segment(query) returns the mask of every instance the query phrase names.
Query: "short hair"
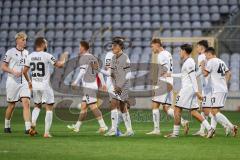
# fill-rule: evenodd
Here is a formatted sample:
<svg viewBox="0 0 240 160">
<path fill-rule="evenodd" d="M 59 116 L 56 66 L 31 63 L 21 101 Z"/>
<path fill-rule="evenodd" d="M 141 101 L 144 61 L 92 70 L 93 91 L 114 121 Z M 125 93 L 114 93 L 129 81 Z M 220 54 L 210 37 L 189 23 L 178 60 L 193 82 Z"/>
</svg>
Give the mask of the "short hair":
<svg viewBox="0 0 240 160">
<path fill-rule="evenodd" d="M 27 36 L 25 32 L 19 32 L 15 35 L 15 39 L 21 39 L 19 38 L 27 39 Z"/>
<path fill-rule="evenodd" d="M 44 37 L 38 37 L 35 39 L 34 46 L 35 51 L 37 49 L 35 48 L 41 47 L 44 43 L 45 45 L 47 41 L 46 40 Z"/>
<path fill-rule="evenodd" d="M 125 38 L 121 37 L 114 37 L 112 41 L 112 44 L 116 44 L 120 46 L 122 50 L 123 49 L 125 48 L 124 44 Z"/>
<path fill-rule="evenodd" d="M 154 38 L 153 40 L 152 38 L 151 44 L 156 44 L 156 43 L 160 45 L 161 46 L 163 46 L 162 42 L 160 38 Z"/>
<path fill-rule="evenodd" d="M 188 44 L 184 44 L 179 47 L 187 53 L 187 54 L 191 54 L 192 50 L 192 45 Z"/>
<path fill-rule="evenodd" d="M 210 53 L 213 55 L 216 55 L 216 52 L 214 48 L 212 47 L 208 47 L 205 52 Z"/>
<path fill-rule="evenodd" d="M 206 50 L 209 46 L 208 41 L 206 40 L 202 40 L 197 43 L 197 45 L 203 46 Z"/>
<path fill-rule="evenodd" d="M 85 41 L 80 41 L 80 45 L 86 49 L 87 50 L 89 50 L 90 46 L 89 42 Z"/>
</svg>

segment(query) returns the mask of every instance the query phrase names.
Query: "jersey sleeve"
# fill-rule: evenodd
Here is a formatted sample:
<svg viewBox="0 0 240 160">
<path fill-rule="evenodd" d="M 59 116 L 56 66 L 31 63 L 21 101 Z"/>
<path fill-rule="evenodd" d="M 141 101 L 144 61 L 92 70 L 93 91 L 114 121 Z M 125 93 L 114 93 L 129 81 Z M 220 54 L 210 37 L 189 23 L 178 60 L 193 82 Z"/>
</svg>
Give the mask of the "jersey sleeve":
<svg viewBox="0 0 240 160">
<path fill-rule="evenodd" d="M 12 55 L 10 51 L 7 51 L 3 59 L 3 62 L 9 63 L 12 57 Z"/>
<path fill-rule="evenodd" d="M 223 62 L 225 68 L 225 72 L 228 72 L 229 70 L 229 69 L 225 62 Z"/>
<path fill-rule="evenodd" d="M 47 60 L 47 61 L 53 65 L 56 63 L 56 59 L 53 55 L 49 54 L 48 53 Z"/>
<path fill-rule="evenodd" d="M 25 64 L 24 65 L 28 67 L 30 67 L 30 61 L 31 59 L 29 55 L 26 59 Z"/>
<path fill-rule="evenodd" d="M 196 68 L 195 70 L 196 66 L 195 68 L 195 63 L 189 62 L 188 62 L 186 66 L 186 70 L 188 74 L 193 73 L 191 72 L 195 72 Z"/>
<path fill-rule="evenodd" d="M 212 65 L 213 67 L 212 62 L 213 61 L 209 60 L 206 65 L 205 68 L 206 71 L 210 73 L 212 70 Z"/>
</svg>

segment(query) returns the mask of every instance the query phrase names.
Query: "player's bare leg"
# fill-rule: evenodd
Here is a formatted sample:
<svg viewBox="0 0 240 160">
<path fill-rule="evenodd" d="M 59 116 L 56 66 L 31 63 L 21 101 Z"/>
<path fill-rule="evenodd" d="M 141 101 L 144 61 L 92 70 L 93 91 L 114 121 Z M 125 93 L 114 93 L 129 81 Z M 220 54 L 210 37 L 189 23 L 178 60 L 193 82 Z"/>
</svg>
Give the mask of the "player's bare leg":
<svg viewBox="0 0 240 160">
<path fill-rule="evenodd" d="M 206 128 L 208 132 L 207 137 L 208 138 L 212 138 L 213 134 L 214 134 L 214 130 L 205 118 L 196 110 L 191 110 L 191 115 L 201 123 L 205 126 L 203 127 Z"/>
<path fill-rule="evenodd" d="M 11 123 L 10 123 L 14 110 L 15 106 L 15 102 L 8 102 L 8 104 L 5 114 L 5 124 L 4 133 L 11 133 Z"/>
<path fill-rule="evenodd" d="M 173 118 L 174 118 L 174 109 L 172 109 L 170 105 L 166 104 L 164 104 L 163 107 L 163 111 L 169 116 Z M 184 134 L 186 134 L 187 135 L 189 131 L 189 121 L 188 120 L 184 120 L 181 116 L 181 124 L 184 128 Z"/>
<path fill-rule="evenodd" d="M 76 124 L 66 126 L 69 128 L 69 129 L 74 131 L 75 132 L 79 132 L 80 130 L 80 128 L 84 120 L 86 119 L 87 115 L 88 107 L 87 109 L 87 104 L 86 102 L 82 102 L 81 105 L 81 110 L 80 112 L 78 122 L 77 120 Z"/>
<path fill-rule="evenodd" d="M 50 133 L 50 129 L 52 124 L 53 114 L 53 104 L 46 104 L 46 109 L 45 124 L 45 129 L 44 138 L 50 138 L 52 137 Z"/>
<path fill-rule="evenodd" d="M 120 110 L 122 113 L 123 120 L 126 128 L 126 132 L 120 136 L 130 136 L 134 135 L 134 133 L 132 127 L 130 115 L 128 110 L 128 106 L 127 102 L 120 101 Z"/>
<path fill-rule="evenodd" d="M 153 135 L 151 134 L 158 135 L 160 134 L 160 129 L 159 125 L 160 121 L 160 113 L 159 111 L 160 103 L 159 103 L 152 101 L 152 112 L 154 127 L 153 131 L 152 131 L 148 133 L 145 134 Z"/>
<path fill-rule="evenodd" d="M 25 123 L 25 134 L 29 134 L 29 131 L 31 127 L 31 117 L 30 106 L 30 102 L 29 98 L 21 98 L 23 109 L 23 116 Z"/>
<path fill-rule="evenodd" d="M 223 127 L 227 126 L 231 131 L 232 135 L 235 137 L 237 134 L 238 129 L 236 125 L 234 125 L 230 122 L 226 116 L 221 113 L 219 108 L 212 108 L 211 113 L 215 118 L 218 123 L 220 123 Z"/>
<path fill-rule="evenodd" d="M 196 135 L 197 136 L 198 135 L 203 137 L 206 136 L 205 129 L 204 125 L 203 125 L 201 122 L 200 127 L 199 131 L 198 131 L 192 135 Z M 211 110 L 210 106 L 209 108 L 202 108 L 201 116 L 202 115 L 207 121 L 208 119 L 208 118 L 210 115 L 209 114 Z M 213 121 L 211 119 L 211 123 L 212 121 L 214 126 L 214 119 Z M 214 130 L 216 127 L 215 128 L 211 125 Z"/>
<path fill-rule="evenodd" d="M 94 104 L 90 104 L 89 106 L 95 117 L 97 119 L 100 126 L 99 130 L 98 132 L 102 134 L 103 133 L 107 131 L 108 129 L 108 128 L 105 123 L 102 116 L 102 113 L 97 106 L 97 105 L 95 102 Z"/>
</svg>

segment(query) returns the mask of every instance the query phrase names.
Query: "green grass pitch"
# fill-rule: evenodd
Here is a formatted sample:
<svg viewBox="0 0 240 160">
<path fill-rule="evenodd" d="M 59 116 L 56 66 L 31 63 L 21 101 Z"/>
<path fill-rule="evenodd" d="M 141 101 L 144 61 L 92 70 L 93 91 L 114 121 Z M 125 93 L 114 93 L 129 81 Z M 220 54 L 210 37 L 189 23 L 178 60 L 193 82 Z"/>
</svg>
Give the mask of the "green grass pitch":
<svg viewBox="0 0 240 160">
<path fill-rule="evenodd" d="M 96 120 L 88 121 L 82 125 L 81 133 L 73 133 L 66 128 L 66 124 L 71 124 L 71 122 L 64 122 L 55 117 L 53 123 L 51 132 L 54 137 L 50 139 L 44 139 L 42 136 L 44 129 L 44 119 L 45 113 L 43 109 L 41 112 L 37 128 L 39 135 L 32 137 L 23 134 L 24 126 L 22 115 L 22 109 L 16 109 L 12 121 L 12 134 L 3 134 L 4 114 L 5 108 L 0 108 L 2 128 L 0 132 L 0 160 L 19 160 L 23 159 L 46 160 L 56 159 L 61 160 L 72 160 L 76 159 L 81 160 L 104 160 L 108 159 L 123 160 L 151 160 L 149 159 L 167 160 L 240 160 L 240 137 L 225 137 L 223 128 L 218 124 L 216 135 L 213 139 L 209 139 L 191 136 L 191 134 L 198 129 L 199 125 L 196 121 L 192 120 L 190 124 L 190 135 L 185 137 L 182 133 L 179 138 L 173 139 L 167 139 L 162 136 L 172 130 L 173 125 L 173 121 L 171 120 L 161 122 L 162 135 L 158 136 L 153 136 L 145 135 L 146 132 L 151 131 L 153 125 L 152 122 L 139 122 L 144 119 L 137 119 L 139 114 L 138 113 L 144 114 L 151 118 L 151 110 L 141 111 L 134 110 L 130 111 L 134 120 L 133 127 L 135 131 L 135 135 L 132 137 L 105 137 L 97 134 L 98 124 Z M 239 125 L 240 121 L 240 112 L 223 112 L 231 121 Z M 108 113 L 104 117 L 109 127 L 110 124 L 110 118 Z M 124 131 L 124 124 L 121 125 L 121 130 Z M 185 116 L 188 115 L 185 111 Z"/>
</svg>

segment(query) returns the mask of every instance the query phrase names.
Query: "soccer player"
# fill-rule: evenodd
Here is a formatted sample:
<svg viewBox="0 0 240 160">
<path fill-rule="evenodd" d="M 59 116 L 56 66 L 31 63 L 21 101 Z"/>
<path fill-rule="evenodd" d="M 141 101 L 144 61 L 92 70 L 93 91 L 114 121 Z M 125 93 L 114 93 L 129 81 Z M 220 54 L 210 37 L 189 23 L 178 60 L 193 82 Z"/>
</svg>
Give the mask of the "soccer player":
<svg viewBox="0 0 240 160">
<path fill-rule="evenodd" d="M 172 57 L 171 53 L 170 53 L 163 48 L 163 45 L 160 39 L 156 38 L 151 41 L 151 46 L 153 54 L 158 54 L 157 63 L 160 66 L 158 76 L 159 77 L 158 82 L 158 86 L 160 86 L 161 81 L 167 83 L 167 89 L 165 93 L 161 93 L 160 89 L 156 89 L 154 95 L 152 99 L 152 111 L 154 126 L 154 130 L 146 134 L 153 135 L 151 134 L 159 135 L 160 133 L 160 129 L 159 125 L 160 115 L 159 108 L 161 104 L 163 107 L 163 111 L 168 115 L 173 118 L 174 118 L 174 111 L 171 107 L 172 103 L 172 99 L 173 95 L 172 91 L 173 85 L 173 78 L 171 77 L 163 77 L 161 72 L 163 69 L 168 73 L 172 73 L 173 68 L 172 63 Z M 187 134 L 189 129 L 189 123 L 188 121 L 181 118 L 181 123 L 185 130 L 186 135 Z"/>
<path fill-rule="evenodd" d="M 127 55 L 123 52 L 124 46 L 124 39 L 119 37 L 115 38 L 113 38 L 112 47 L 112 52 L 114 55 L 112 58 L 111 64 L 108 66 L 112 69 L 106 71 L 106 70 L 101 69 L 101 72 L 106 75 L 111 76 L 111 82 L 113 86 L 113 88 L 109 90 L 110 96 L 111 106 L 110 104 L 112 126 L 110 130 L 104 135 L 107 136 L 113 136 L 118 135 L 117 129 L 119 117 L 118 112 L 119 108 L 122 113 L 122 115 L 124 123 L 126 128 L 126 132 L 120 136 L 130 136 L 134 135 L 134 133 L 132 127 L 130 115 L 128 111 L 128 90 L 130 83 L 131 74 L 130 65 L 130 61 Z"/>
<path fill-rule="evenodd" d="M 177 77 L 181 77 L 182 82 L 182 86 L 180 91 L 176 99 L 176 103 L 174 109 L 174 125 L 173 132 L 168 135 L 164 137 L 174 138 L 179 136 L 180 126 L 181 116 L 183 108 L 184 109 L 190 110 L 191 115 L 199 121 L 204 125 L 208 132 L 207 138 L 211 138 L 213 135 L 214 131 L 211 127 L 207 120 L 199 113 L 198 113 L 197 109 L 199 108 L 197 100 L 197 98 L 201 100 L 202 100 L 202 97 L 198 90 L 198 86 L 197 83 L 195 69 L 196 71 L 194 60 L 190 57 L 192 50 L 192 46 L 188 44 L 185 44 L 180 47 L 181 48 L 180 52 L 180 56 L 183 61 L 183 64 L 181 69 L 181 73 L 177 74 L 166 73 L 165 76 Z"/>
<path fill-rule="evenodd" d="M 98 89 L 97 81 L 96 80 L 96 76 L 98 73 L 93 69 L 91 64 L 94 63 L 98 63 L 96 57 L 89 53 L 89 49 L 90 47 L 88 42 L 86 41 L 81 41 L 80 44 L 80 55 L 81 53 L 80 62 L 80 71 L 76 79 L 72 84 L 73 88 L 77 86 L 80 80 L 82 81 L 83 91 L 84 95 L 82 99 L 81 108 L 81 110 L 78 121 L 74 124 L 72 125 L 68 125 L 67 127 L 75 132 L 79 132 L 82 124 L 85 119 L 86 120 L 88 107 L 89 107 L 98 121 L 99 125 L 100 125 L 99 132 L 99 133 L 103 133 L 108 130 L 108 128 L 105 123 L 103 119 L 102 114 L 97 105 L 97 95 L 96 93 Z"/>
<path fill-rule="evenodd" d="M 53 114 L 54 97 L 53 89 L 52 88 L 50 82 L 50 74 L 51 76 L 50 69 L 51 65 L 52 65 L 59 68 L 64 66 L 65 60 L 58 61 L 50 54 L 46 52 L 47 48 L 47 43 L 46 39 L 42 37 L 38 37 L 35 41 L 34 46 L 35 51 L 31 53 L 28 57 L 24 68 L 23 73 L 29 85 L 29 87 L 33 92 L 33 100 L 35 104 L 35 108 L 34 108 L 32 116 L 33 116 L 33 122 L 31 130 L 35 130 L 36 122 L 37 118 L 39 114 L 41 105 L 45 104 L 46 109 L 45 122 L 45 128 L 44 137 L 46 138 L 50 138 L 52 137 L 50 133 L 49 132 L 52 124 Z M 28 74 L 30 68 L 31 72 L 31 80 Z"/>
<path fill-rule="evenodd" d="M 201 65 L 206 61 L 205 51 L 208 47 L 208 41 L 206 40 L 202 40 L 197 43 L 196 49 L 199 54 L 198 57 L 198 70 L 196 73 L 197 77 L 201 78 L 200 79 L 202 92 L 203 100 L 201 104 L 202 110 L 201 115 L 207 120 L 210 115 L 212 118 L 211 112 L 210 114 L 211 108 L 211 88 L 209 79 L 209 75 L 208 77 L 204 77 L 202 73 Z M 200 126 L 200 130 L 193 134 L 194 135 L 206 136 L 205 131 L 204 125 L 202 123 Z"/>
<path fill-rule="evenodd" d="M 216 57 L 216 52 L 214 48 L 210 47 L 206 50 L 206 57 L 208 61 L 207 62 L 205 67 L 205 65 L 201 65 L 203 73 L 205 77 L 209 76 L 210 78 L 211 85 L 212 89 L 211 102 L 212 102 L 211 107 L 211 113 L 214 117 L 214 120 L 221 124 L 223 126 L 225 126 L 231 130 L 233 136 L 237 136 L 237 126 L 233 125 L 220 111 L 221 110 L 219 109 L 224 107 L 227 96 L 228 89 L 227 87 L 227 83 L 230 79 L 231 78 L 231 74 L 228 68 L 224 62 L 220 59 Z M 215 130 L 216 128 L 217 123 L 213 123 L 216 125 L 212 126 Z"/>
<path fill-rule="evenodd" d="M 23 116 L 25 123 L 25 133 L 28 134 L 31 126 L 30 100 L 30 91 L 28 87 L 28 84 L 25 78 L 23 77 L 22 72 L 24 65 L 25 62 L 28 55 L 28 51 L 25 48 L 26 44 L 27 36 L 24 32 L 20 32 L 15 35 L 16 45 L 16 47 L 11 49 L 7 51 L 5 56 L 3 60 L 2 66 L 1 66 L 3 71 L 8 73 L 8 77 L 6 83 L 6 88 L 7 100 L 8 104 L 5 115 L 5 125 L 4 132 L 7 133 L 11 133 L 11 127 L 10 122 L 12 117 L 16 102 L 20 101 L 22 102 L 23 110 Z"/>
</svg>

